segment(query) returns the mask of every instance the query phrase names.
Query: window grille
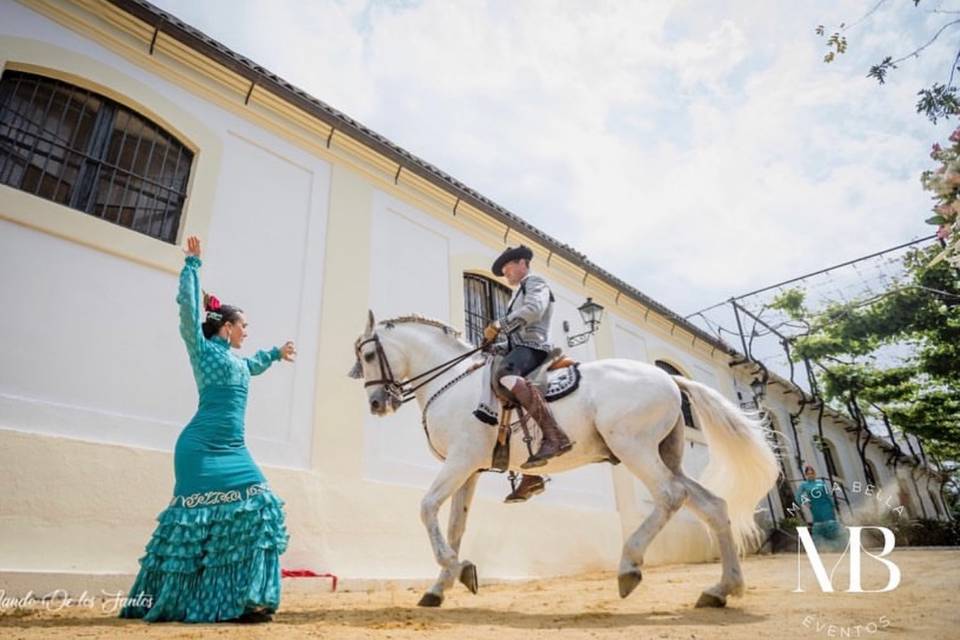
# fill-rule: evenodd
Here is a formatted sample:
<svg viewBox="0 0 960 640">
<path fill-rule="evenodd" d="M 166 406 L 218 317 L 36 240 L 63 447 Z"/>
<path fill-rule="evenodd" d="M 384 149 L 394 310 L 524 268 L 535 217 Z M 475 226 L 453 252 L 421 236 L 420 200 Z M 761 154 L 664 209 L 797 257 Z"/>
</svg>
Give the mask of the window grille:
<svg viewBox="0 0 960 640">
<path fill-rule="evenodd" d="M 171 134 L 145 117 L 110 99 L 89 90 L 55 79 L 18 71 L 5 71 L 0 79 L 0 183 L 58 203 L 169 243 L 176 242 L 194 154 Z"/>
<path fill-rule="evenodd" d="M 485 277 L 472 274 L 464 274 L 465 324 L 467 340 L 478 347 L 483 341 L 483 330 L 485 326 L 494 320 L 504 316 L 512 294 L 510 289 L 497 282 Z"/>
</svg>

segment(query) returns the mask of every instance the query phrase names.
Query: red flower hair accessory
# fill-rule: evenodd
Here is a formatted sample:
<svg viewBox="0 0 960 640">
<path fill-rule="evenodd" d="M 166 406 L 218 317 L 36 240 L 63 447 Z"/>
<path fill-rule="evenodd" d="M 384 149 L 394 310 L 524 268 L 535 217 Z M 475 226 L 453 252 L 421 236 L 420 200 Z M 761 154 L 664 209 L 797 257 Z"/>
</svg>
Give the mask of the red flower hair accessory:
<svg viewBox="0 0 960 640">
<path fill-rule="evenodd" d="M 219 311 L 221 307 L 221 303 L 218 298 L 209 294 L 207 302 L 206 307 L 208 311 Z"/>
</svg>

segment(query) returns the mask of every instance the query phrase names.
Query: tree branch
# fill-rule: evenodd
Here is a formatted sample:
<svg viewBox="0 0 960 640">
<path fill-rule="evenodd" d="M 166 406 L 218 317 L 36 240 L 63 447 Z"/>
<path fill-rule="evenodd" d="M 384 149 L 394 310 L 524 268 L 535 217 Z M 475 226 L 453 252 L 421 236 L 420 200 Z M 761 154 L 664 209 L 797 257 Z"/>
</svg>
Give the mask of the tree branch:
<svg viewBox="0 0 960 640">
<path fill-rule="evenodd" d="M 849 25 L 841 25 L 841 31 L 849 31 L 865 21 L 870 17 L 885 4 L 886 4 L 887 0 L 879 0 L 875 6 L 859 18 Z"/>
<path fill-rule="evenodd" d="M 934 43 L 945 30 L 951 26 L 958 24 L 960 24 L 960 19 L 956 19 L 945 24 L 933 35 L 931 39 L 921 46 L 914 50 L 914 51 L 891 62 L 891 66 L 895 66 L 897 63 L 902 62 L 912 57 L 916 57 L 921 52 Z"/>
</svg>

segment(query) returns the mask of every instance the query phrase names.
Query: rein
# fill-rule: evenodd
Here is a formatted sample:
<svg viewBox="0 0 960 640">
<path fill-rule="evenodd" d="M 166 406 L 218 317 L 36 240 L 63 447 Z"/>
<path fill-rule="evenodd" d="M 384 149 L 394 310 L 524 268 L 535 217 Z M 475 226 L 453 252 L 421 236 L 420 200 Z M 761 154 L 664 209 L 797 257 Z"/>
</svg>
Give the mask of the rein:
<svg viewBox="0 0 960 640">
<path fill-rule="evenodd" d="M 428 410 L 435 400 L 439 397 L 446 391 L 485 365 L 485 362 L 479 362 L 458 376 L 448 382 L 430 397 L 423 408 L 421 417 L 421 421 L 428 444 L 432 452 L 441 460 L 447 459 L 435 447 L 430 436 L 427 419 L 427 414 Z"/>
<path fill-rule="evenodd" d="M 414 399 L 417 390 L 445 373 L 457 365 L 485 348 L 486 344 L 469 351 L 402 382 L 398 382 L 394 376 L 388 359 L 383 348 L 378 335 L 374 333 L 373 337 L 358 343 L 355 350 L 359 361 L 362 347 L 371 342 L 375 343 L 376 353 L 382 377 L 378 379 L 364 382 L 364 387 L 383 385 L 386 392 L 391 396 L 400 400 L 402 404 Z M 430 376 L 418 383 L 414 384 L 417 380 Z"/>
</svg>

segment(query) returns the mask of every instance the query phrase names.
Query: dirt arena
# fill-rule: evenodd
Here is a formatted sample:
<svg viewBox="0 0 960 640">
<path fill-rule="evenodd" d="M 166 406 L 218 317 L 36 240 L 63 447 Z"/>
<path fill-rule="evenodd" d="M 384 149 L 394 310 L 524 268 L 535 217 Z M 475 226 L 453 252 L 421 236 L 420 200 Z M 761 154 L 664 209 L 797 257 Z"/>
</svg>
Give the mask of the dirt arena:
<svg viewBox="0 0 960 640">
<path fill-rule="evenodd" d="M 441 609 L 416 608 L 419 592 L 408 589 L 313 595 L 287 595 L 273 623 L 262 625 L 216 625 L 154 624 L 118 619 L 103 611 L 102 603 L 51 610 L 40 606 L 0 610 L 0 639 L 71 638 L 288 638 L 467 639 L 527 640 L 533 638 L 660 638 L 689 640 L 703 638 L 921 638 L 925 640 L 954 640 L 960 637 L 960 549 L 943 550 L 895 550 L 890 557 L 903 572 L 899 588 L 887 593 L 847 594 L 849 563 L 844 559 L 833 578 L 837 593 L 821 593 L 804 557 L 802 583 L 805 593 L 793 593 L 798 579 L 797 556 L 753 557 L 744 561 L 748 589 L 744 598 L 732 599 L 727 609 L 696 609 L 692 606 L 702 588 L 715 582 L 720 566 L 713 564 L 648 567 L 642 585 L 626 600 L 619 599 L 614 574 L 595 574 L 512 584 L 484 585 L 475 597 L 458 584 Z M 863 556 L 863 589 L 882 588 L 890 575 L 881 564 Z M 823 556 L 828 572 L 838 556 Z"/>
</svg>

